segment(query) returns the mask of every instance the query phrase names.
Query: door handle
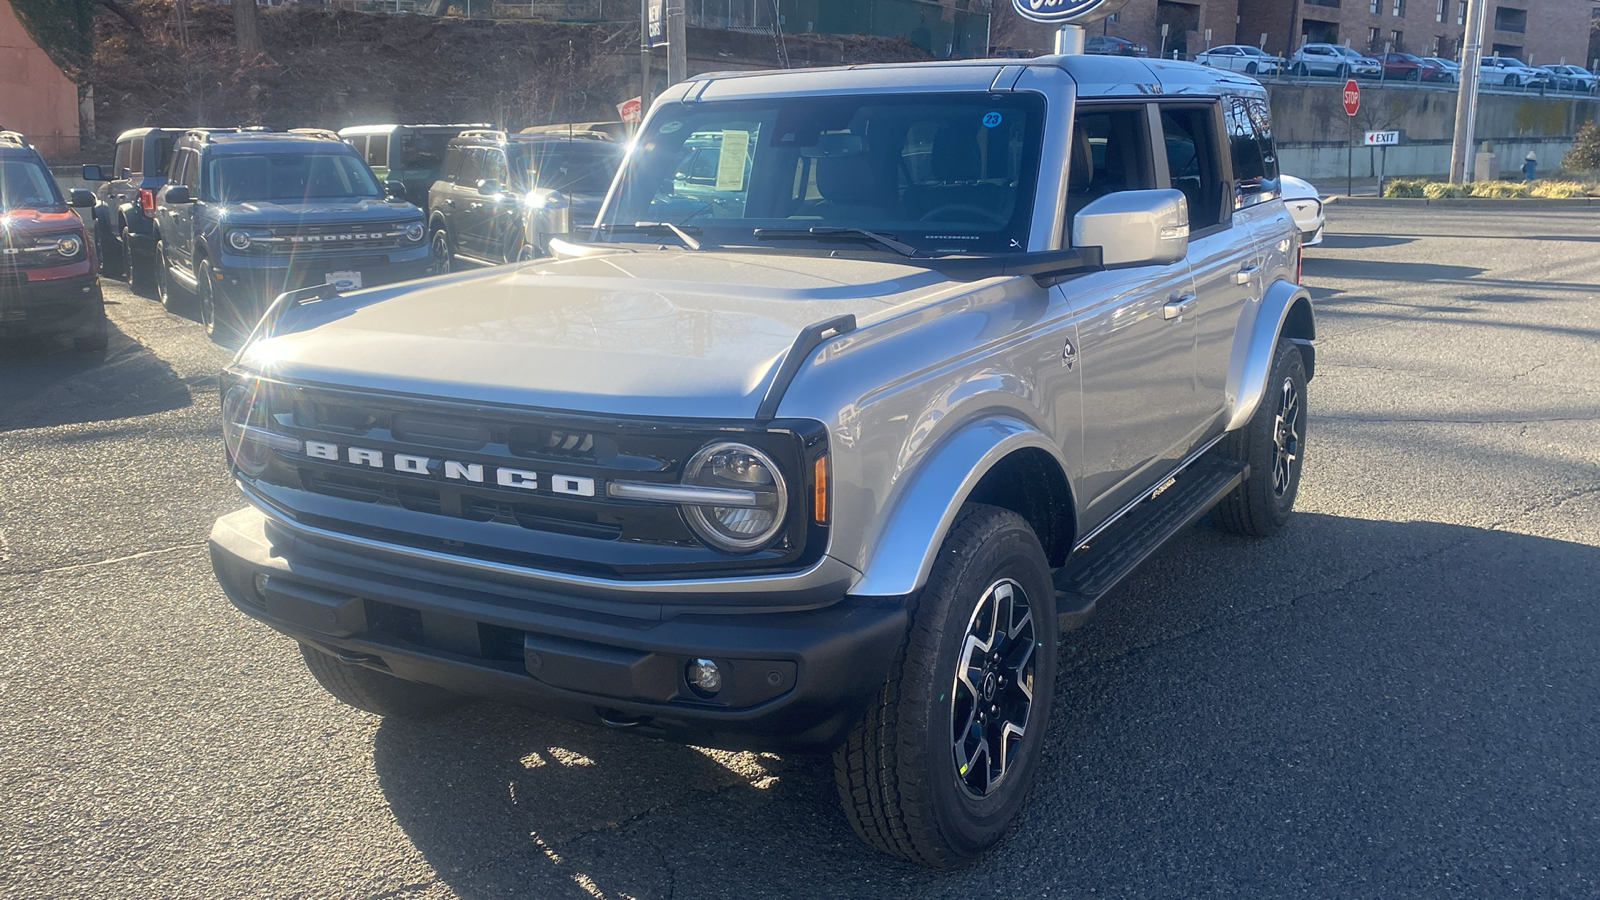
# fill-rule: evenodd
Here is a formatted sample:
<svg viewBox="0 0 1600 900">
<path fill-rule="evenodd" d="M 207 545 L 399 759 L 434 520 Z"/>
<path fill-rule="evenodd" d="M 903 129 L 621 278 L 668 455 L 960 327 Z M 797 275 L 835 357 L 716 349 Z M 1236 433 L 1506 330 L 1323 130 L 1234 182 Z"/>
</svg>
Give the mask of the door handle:
<svg viewBox="0 0 1600 900">
<path fill-rule="evenodd" d="M 1261 265 L 1251 265 L 1240 269 L 1236 274 L 1234 279 L 1236 284 L 1241 285 L 1249 284 L 1251 280 L 1260 270 Z"/>
<path fill-rule="evenodd" d="M 1197 296 L 1193 294 L 1187 294 L 1170 299 L 1163 307 L 1163 319 L 1168 320 L 1177 319 L 1185 315 L 1197 300 Z"/>
</svg>

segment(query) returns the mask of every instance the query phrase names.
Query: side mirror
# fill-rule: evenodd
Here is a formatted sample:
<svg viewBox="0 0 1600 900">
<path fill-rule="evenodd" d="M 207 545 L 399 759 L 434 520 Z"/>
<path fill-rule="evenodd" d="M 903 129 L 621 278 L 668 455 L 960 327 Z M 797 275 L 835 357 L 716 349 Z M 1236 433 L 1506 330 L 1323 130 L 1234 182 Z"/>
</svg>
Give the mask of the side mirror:
<svg viewBox="0 0 1600 900">
<path fill-rule="evenodd" d="M 95 182 L 106 181 L 111 180 L 103 175 L 102 166 L 87 164 L 82 166 L 81 176 L 84 181 Z"/>
<path fill-rule="evenodd" d="M 70 190 L 68 203 L 71 207 L 80 208 L 89 208 L 95 206 L 95 195 L 87 189 L 83 188 L 75 188 Z"/>
<path fill-rule="evenodd" d="M 483 179 L 478 182 L 477 190 L 480 195 L 491 196 L 498 194 L 502 192 L 502 187 L 500 183 L 497 179 Z"/>
<path fill-rule="evenodd" d="M 392 199 L 403 200 L 407 199 L 406 188 L 405 184 L 401 181 L 392 179 L 385 181 L 385 187 L 388 197 Z"/>
<path fill-rule="evenodd" d="M 165 190 L 163 197 L 163 202 L 174 205 L 191 203 L 193 200 L 187 187 L 183 185 L 169 185 Z"/>
<path fill-rule="evenodd" d="M 1102 265 L 1107 268 L 1147 265 L 1168 265 L 1182 260 L 1186 256 L 1189 233 L 1187 199 L 1180 190 L 1166 189 L 1117 192 L 1092 201 L 1076 215 L 1072 224 L 1072 245 L 1077 248 L 1098 247 L 1102 250 Z"/>
</svg>

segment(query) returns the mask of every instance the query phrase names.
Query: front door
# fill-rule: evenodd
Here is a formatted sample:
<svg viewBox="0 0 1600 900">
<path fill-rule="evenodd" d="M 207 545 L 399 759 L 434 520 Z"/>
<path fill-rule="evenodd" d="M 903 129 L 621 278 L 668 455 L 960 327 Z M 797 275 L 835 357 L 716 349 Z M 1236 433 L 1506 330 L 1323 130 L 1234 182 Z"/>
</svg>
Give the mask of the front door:
<svg viewBox="0 0 1600 900">
<path fill-rule="evenodd" d="M 1174 264 L 1095 272 L 1067 281 L 1057 288 L 1072 306 L 1077 342 L 1071 363 L 1081 371 L 1084 528 L 1093 528 L 1133 499 L 1182 459 L 1192 444 L 1200 412 L 1195 383 L 1195 317 L 1177 312 L 1193 297 L 1193 283 L 1186 260 Z M 1069 171 L 1068 213 L 1072 215 L 1097 198 L 1120 191 L 1153 189 L 1165 182 L 1152 136 L 1157 130 L 1148 104 L 1095 106 L 1081 103 L 1075 122 Z"/>
</svg>

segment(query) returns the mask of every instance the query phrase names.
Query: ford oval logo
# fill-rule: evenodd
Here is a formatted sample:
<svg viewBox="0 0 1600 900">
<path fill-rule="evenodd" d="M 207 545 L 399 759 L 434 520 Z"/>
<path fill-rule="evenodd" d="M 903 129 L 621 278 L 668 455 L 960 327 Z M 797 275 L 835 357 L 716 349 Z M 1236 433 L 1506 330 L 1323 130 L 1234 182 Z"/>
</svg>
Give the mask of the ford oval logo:
<svg viewBox="0 0 1600 900">
<path fill-rule="evenodd" d="M 1031 20 L 1055 24 L 1082 24 L 1099 20 L 1117 11 L 1125 4 L 1127 0 L 1013 0 L 1016 9 L 1020 15 Z"/>
</svg>

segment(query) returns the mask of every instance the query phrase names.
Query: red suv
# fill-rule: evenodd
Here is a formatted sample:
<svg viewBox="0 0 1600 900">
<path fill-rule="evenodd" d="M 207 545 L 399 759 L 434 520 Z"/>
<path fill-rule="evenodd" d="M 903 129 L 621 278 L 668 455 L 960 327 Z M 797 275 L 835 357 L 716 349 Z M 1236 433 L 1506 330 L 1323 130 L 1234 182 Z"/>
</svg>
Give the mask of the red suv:
<svg viewBox="0 0 1600 900">
<path fill-rule="evenodd" d="M 107 346 L 109 330 L 91 241 L 82 220 L 69 206 L 44 161 L 20 133 L 0 131 L 0 339 L 49 337 L 70 339 L 78 350 L 102 350 Z M 93 207 L 94 194 L 81 188 L 70 191 L 70 207 Z"/>
</svg>

